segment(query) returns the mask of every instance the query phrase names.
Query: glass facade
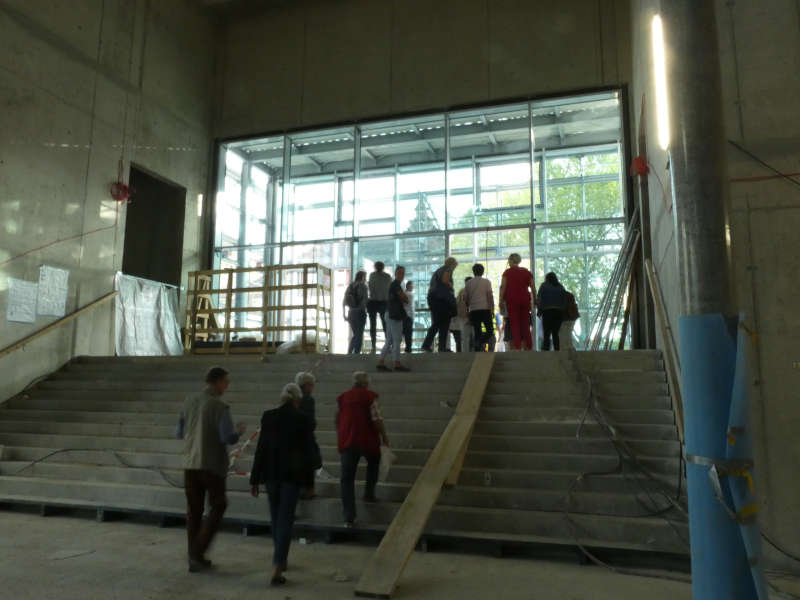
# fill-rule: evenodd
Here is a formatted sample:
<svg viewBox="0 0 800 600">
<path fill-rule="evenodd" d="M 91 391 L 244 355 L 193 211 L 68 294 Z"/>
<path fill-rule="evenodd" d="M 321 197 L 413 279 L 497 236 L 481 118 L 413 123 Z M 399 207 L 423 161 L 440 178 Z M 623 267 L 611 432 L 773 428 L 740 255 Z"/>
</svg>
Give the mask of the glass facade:
<svg viewBox="0 0 800 600">
<path fill-rule="evenodd" d="M 593 94 L 405 118 L 221 144 L 216 200 L 214 268 L 319 262 L 334 269 L 334 352 L 346 351 L 348 331 L 341 314 L 344 290 L 355 269 L 371 270 L 375 261 L 383 261 L 390 273 L 398 263 L 407 267 L 407 278 L 416 282 L 417 338 L 430 322 L 425 300 L 429 278 L 449 254 L 458 258 L 457 290 L 474 261 L 484 263 L 497 291 L 509 253 L 520 252 L 525 266 L 533 267 L 538 285 L 551 269 L 575 295 L 583 318 L 575 328 L 576 344 L 582 344 L 604 291 L 624 236 L 623 126 L 619 92 Z M 239 306 L 246 306 L 247 298 L 235 298 Z"/>
</svg>

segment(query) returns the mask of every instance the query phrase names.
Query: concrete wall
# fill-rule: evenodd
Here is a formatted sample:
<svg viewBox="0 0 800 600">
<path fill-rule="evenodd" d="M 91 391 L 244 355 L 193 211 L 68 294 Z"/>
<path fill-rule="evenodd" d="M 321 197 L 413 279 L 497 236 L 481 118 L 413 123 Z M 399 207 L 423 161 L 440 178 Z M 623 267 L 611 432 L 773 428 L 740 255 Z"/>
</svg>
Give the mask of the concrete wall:
<svg viewBox="0 0 800 600">
<path fill-rule="evenodd" d="M 800 320 L 797 298 L 797 274 L 800 270 L 800 188 L 782 178 L 768 178 L 775 174 L 728 144 L 728 163 L 731 191 L 731 237 L 736 306 L 747 314 L 748 323 L 758 335 L 752 362 L 752 418 L 757 441 L 756 464 L 762 527 L 770 537 L 798 556 L 800 549 L 797 524 L 800 519 L 800 492 L 795 471 L 800 461 L 800 405 L 797 394 L 800 384 Z M 783 173 L 800 173 L 800 119 L 797 114 L 797 99 L 800 93 L 800 9 L 794 0 L 766 0 L 758 2 L 716 0 L 726 135 Z M 659 272 L 673 327 L 680 313 L 680 293 L 666 156 L 655 144 L 655 112 L 651 74 L 650 21 L 660 4 L 657 0 L 633 0 L 634 81 L 632 99 L 637 115 L 643 92 L 646 97 L 649 160 L 654 171 L 649 180 L 654 262 Z M 799 566 L 763 544 L 773 564 L 797 570 Z"/>
<path fill-rule="evenodd" d="M 576 0 L 569 2 L 521 0 L 355 0 L 327 1 L 301 0 L 260 15 L 231 23 L 227 28 L 220 58 L 222 67 L 216 134 L 221 137 L 244 135 L 414 111 L 435 110 L 451 106 L 626 83 L 630 80 L 629 0 Z"/>
<path fill-rule="evenodd" d="M 121 268 L 126 211 L 110 199 L 108 188 L 115 178 L 123 144 L 125 177 L 131 161 L 187 189 L 183 271 L 198 267 L 203 245 L 201 220 L 197 217 L 196 198 L 206 191 L 210 152 L 214 61 L 214 29 L 188 0 L 153 2 L 145 0 L 0 0 L 0 261 L 0 347 L 4 347 L 49 323 L 41 317 L 34 325 L 6 323 L 7 277 L 36 280 L 40 263 L 70 269 L 69 312 L 112 290 L 114 273 Z M 113 354 L 113 304 L 108 304 L 0 360 L 0 401 L 19 390 L 32 379 L 57 368 L 76 354 Z"/>
</svg>

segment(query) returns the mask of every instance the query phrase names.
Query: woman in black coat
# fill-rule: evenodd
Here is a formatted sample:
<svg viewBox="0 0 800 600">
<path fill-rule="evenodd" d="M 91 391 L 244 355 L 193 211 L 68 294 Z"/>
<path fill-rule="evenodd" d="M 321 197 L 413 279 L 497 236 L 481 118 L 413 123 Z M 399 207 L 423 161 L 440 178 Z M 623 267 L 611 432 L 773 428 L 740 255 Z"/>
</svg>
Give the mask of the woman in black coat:
<svg viewBox="0 0 800 600">
<path fill-rule="evenodd" d="M 309 417 L 312 422 L 312 428 L 316 430 L 316 420 L 315 401 L 312 395 L 316 380 L 315 376 L 310 372 L 300 372 L 296 374 L 295 382 L 301 390 L 302 396 L 298 408 L 299 411 Z M 315 477 L 316 471 L 322 468 L 322 461 L 320 448 L 314 436 L 312 463 L 307 471 L 303 487 L 301 491 L 301 499 L 308 500 L 315 498 Z"/>
<path fill-rule="evenodd" d="M 272 586 L 287 583 L 283 573 L 286 568 L 296 506 L 301 489 L 307 477 L 309 466 L 313 461 L 314 436 L 312 420 L 298 409 L 302 395 L 298 386 L 292 383 L 284 386 L 281 396 L 281 407 L 266 411 L 262 416 L 260 434 L 250 477 L 251 495 L 257 498 L 259 494 L 259 485 L 264 484 L 269 497 L 271 524 L 274 545 Z"/>
</svg>

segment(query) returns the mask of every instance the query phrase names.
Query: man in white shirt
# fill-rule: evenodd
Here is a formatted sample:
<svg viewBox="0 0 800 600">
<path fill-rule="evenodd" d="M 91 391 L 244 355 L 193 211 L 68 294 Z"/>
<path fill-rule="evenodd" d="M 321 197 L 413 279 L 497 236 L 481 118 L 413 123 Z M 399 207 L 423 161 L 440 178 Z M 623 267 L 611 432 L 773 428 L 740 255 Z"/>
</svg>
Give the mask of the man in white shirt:
<svg viewBox="0 0 800 600">
<path fill-rule="evenodd" d="M 371 347 L 371 353 L 376 354 L 377 319 L 379 316 L 385 336 L 387 331 L 386 325 L 385 314 L 387 309 L 388 291 L 390 285 L 392 281 L 392 277 L 384 271 L 385 266 L 383 262 L 378 261 L 374 263 L 374 271 L 369 275 L 368 282 L 369 299 L 367 303 L 367 313 L 369 318 Z"/>
<path fill-rule="evenodd" d="M 473 338 L 476 351 L 485 351 L 486 346 L 494 335 L 493 320 L 494 301 L 491 282 L 483 277 L 485 269 L 482 264 L 476 263 L 472 268 L 474 276 L 465 286 L 465 294 L 469 320 L 473 328 Z"/>
<path fill-rule="evenodd" d="M 456 341 L 457 352 L 472 352 L 474 349 L 473 328 L 468 316 L 468 310 L 466 302 L 466 286 L 473 277 L 467 277 L 465 280 L 465 287 L 460 290 L 456 298 L 457 315 L 451 321 L 450 329 Z"/>
</svg>

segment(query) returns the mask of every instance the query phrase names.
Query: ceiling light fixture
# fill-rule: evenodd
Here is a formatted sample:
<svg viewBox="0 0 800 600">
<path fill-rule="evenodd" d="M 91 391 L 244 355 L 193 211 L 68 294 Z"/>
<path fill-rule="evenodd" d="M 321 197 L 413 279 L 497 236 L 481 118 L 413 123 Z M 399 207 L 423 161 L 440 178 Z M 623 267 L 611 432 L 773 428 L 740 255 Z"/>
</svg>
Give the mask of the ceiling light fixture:
<svg viewBox="0 0 800 600">
<path fill-rule="evenodd" d="M 669 146 L 670 140 L 670 131 L 666 74 L 666 63 L 662 21 L 659 15 L 654 15 L 652 22 L 652 38 L 654 78 L 656 101 L 657 127 L 657 134 L 659 146 L 665 151 Z"/>
</svg>

